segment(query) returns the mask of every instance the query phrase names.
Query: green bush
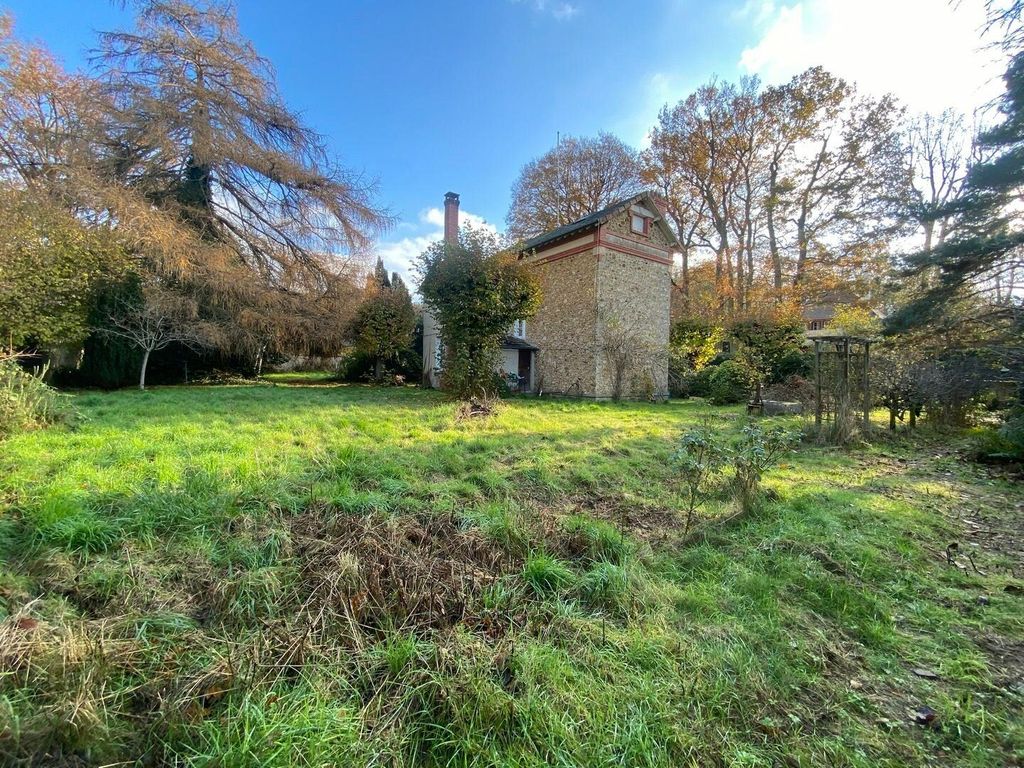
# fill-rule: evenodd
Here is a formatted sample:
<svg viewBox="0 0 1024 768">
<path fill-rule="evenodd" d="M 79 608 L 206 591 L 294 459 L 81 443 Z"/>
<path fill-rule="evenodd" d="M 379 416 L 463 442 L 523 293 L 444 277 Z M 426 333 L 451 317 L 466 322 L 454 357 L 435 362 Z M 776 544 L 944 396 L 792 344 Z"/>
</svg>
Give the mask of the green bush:
<svg viewBox="0 0 1024 768">
<path fill-rule="evenodd" d="M 738 403 L 746 401 L 753 386 L 753 376 L 749 368 L 736 360 L 728 360 L 713 369 L 709 382 L 709 393 L 711 401 L 717 405 Z"/>
<path fill-rule="evenodd" d="M 364 351 L 354 349 L 344 356 L 339 363 L 336 373 L 337 380 L 345 382 L 356 383 L 373 382 L 375 372 L 375 358 Z M 420 378 L 422 365 L 421 356 L 410 348 L 401 352 L 397 361 L 393 361 L 384 367 L 384 379 L 394 381 L 394 376 L 402 376 L 406 383 L 418 383 Z"/>
<path fill-rule="evenodd" d="M 788 431 L 780 427 L 763 428 L 760 424 L 753 422 L 744 427 L 740 437 L 734 444 L 731 451 L 735 476 L 734 480 L 737 499 L 743 511 L 748 512 L 757 508 L 761 500 L 761 483 L 763 475 L 778 463 L 782 456 L 793 448 L 798 439 L 797 433 Z"/>
<path fill-rule="evenodd" d="M 670 370 L 670 395 L 675 398 L 704 397 L 710 396 L 711 389 L 710 380 L 717 366 L 710 366 L 697 371 L 689 370 L 674 376 Z"/>
<path fill-rule="evenodd" d="M 1024 406 L 1017 406 L 1011 410 L 1003 424 L 998 427 L 987 427 L 976 430 L 973 436 L 974 454 L 978 460 L 987 462 L 1018 461 L 1024 458 Z"/>
<path fill-rule="evenodd" d="M 42 370 L 34 375 L 21 368 L 13 359 L 0 360 L 0 437 L 22 430 L 45 426 L 61 419 L 65 414 L 60 394 L 55 390 L 44 383 Z"/>
</svg>

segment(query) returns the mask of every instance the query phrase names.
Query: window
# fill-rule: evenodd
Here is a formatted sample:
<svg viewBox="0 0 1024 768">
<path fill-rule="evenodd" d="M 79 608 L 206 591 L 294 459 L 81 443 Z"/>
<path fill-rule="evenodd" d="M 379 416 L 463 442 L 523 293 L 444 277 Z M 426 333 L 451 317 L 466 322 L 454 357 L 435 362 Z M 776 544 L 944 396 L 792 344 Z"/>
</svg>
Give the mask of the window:
<svg viewBox="0 0 1024 768">
<path fill-rule="evenodd" d="M 633 213 L 635 214 L 631 214 L 631 229 L 634 233 L 646 235 L 648 234 L 648 219 L 641 215 Z"/>
<path fill-rule="evenodd" d="M 511 335 L 517 338 L 525 338 L 525 320 L 520 319 L 513 322 Z"/>
</svg>

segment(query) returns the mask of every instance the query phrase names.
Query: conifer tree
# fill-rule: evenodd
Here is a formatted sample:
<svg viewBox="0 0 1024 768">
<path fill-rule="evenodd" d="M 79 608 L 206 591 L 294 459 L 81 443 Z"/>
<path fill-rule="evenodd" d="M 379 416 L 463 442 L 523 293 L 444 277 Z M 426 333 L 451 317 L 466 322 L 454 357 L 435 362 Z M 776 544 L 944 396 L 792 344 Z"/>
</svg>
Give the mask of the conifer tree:
<svg viewBox="0 0 1024 768">
<path fill-rule="evenodd" d="M 1023 1 L 1018 0 L 1009 7 L 996 11 L 994 4 L 989 6 L 992 26 L 1001 26 L 1004 32 L 1004 46 L 1011 56 L 1004 78 L 1005 90 L 1000 100 L 1001 122 L 980 134 L 977 142 L 990 158 L 970 168 L 959 195 L 946 207 L 935 211 L 934 216 L 951 218 L 950 234 L 936 247 L 912 255 L 908 260 L 906 274 L 913 275 L 934 270 L 938 279 L 888 320 L 889 331 L 906 330 L 921 326 L 940 318 L 954 299 L 966 295 L 981 297 L 988 310 L 986 322 L 1001 319 L 1019 323 L 1020 300 L 1010 295 L 1005 302 L 992 302 L 984 298 L 988 288 L 1008 271 L 1020 269 L 1024 260 L 1024 226 L 1020 220 L 1019 205 L 1024 193 L 1024 51 L 1021 46 Z"/>
</svg>

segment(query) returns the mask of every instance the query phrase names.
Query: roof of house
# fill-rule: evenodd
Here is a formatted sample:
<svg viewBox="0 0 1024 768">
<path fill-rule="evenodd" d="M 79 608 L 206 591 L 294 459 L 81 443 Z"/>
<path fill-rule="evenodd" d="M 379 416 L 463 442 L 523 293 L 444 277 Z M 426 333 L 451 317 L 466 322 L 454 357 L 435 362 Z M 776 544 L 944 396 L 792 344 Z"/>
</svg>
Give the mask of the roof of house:
<svg viewBox="0 0 1024 768">
<path fill-rule="evenodd" d="M 651 192 L 646 191 L 619 201 L 570 223 L 553 229 L 525 241 L 523 245 L 523 251 L 532 251 L 551 244 L 568 236 L 581 233 L 604 223 L 614 215 L 623 209 L 644 200 L 650 201 L 652 207 L 660 215 L 653 221 L 661 223 L 672 245 L 678 245 L 678 241 L 672 229 L 665 223 L 663 213 L 654 196 Z"/>
<path fill-rule="evenodd" d="M 829 320 L 835 317 L 837 305 L 833 304 L 827 304 L 825 305 L 818 305 L 806 307 L 802 310 L 803 318 L 808 321 L 823 320 Z"/>
<path fill-rule="evenodd" d="M 802 316 L 806 321 L 823 320 L 830 320 L 834 317 L 839 306 L 861 306 L 865 303 L 858 295 L 844 288 L 838 288 L 821 293 L 812 301 L 805 303 L 802 309 Z M 867 307 L 872 314 L 878 316 L 878 312 L 871 307 Z"/>
<path fill-rule="evenodd" d="M 506 349 L 511 349 L 532 350 L 537 351 L 539 348 L 522 338 L 511 335 L 507 335 L 501 345 L 501 348 Z"/>
</svg>

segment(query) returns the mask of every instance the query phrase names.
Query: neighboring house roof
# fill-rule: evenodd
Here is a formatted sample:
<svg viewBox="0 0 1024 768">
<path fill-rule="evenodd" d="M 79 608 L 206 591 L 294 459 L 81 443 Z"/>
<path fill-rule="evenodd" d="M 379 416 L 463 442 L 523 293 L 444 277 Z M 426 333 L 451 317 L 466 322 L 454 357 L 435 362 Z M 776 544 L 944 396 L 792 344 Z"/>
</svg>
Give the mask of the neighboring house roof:
<svg viewBox="0 0 1024 768">
<path fill-rule="evenodd" d="M 507 335 L 501 345 L 501 349 L 516 349 L 537 351 L 539 348 L 524 339 L 510 335 Z"/>
<path fill-rule="evenodd" d="M 804 308 L 802 314 L 804 319 L 808 321 L 825 320 L 831 320 L 835 315 L 836 305 L 819 305 Z"/>
<path fill-rule="evenodd" d="M 649 192 L 643 192 L 628 198 L 618 201 L 600 210 L 527 240 L 523 245 L 523 251 L 533 251 L 573 235 L 581 234 L 602 224 L 627 207 L 643 201 L 649 203 L 648 208 L 658 213 L 653 222 L 662 227 L 671 245 L 678 246 L 678 239 L 664 218 L 664 214 L 654 195 Z"/>
<path fill-rule="evenodd" d="M 864 300 L 856 294 L 844 288 L 838 288 L 821 293 L 812 300 L 804 304 L 802 308 L 802 317 L 808 321 L 822 321 L 834 319 L 836 308 L 840 306 L 865 306 L 875 317 L 880 316 L 877 310 L 872 307 L 866 305 Z"/>
</svg>

